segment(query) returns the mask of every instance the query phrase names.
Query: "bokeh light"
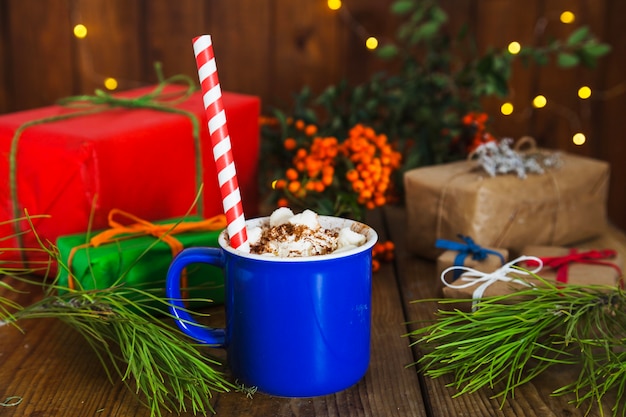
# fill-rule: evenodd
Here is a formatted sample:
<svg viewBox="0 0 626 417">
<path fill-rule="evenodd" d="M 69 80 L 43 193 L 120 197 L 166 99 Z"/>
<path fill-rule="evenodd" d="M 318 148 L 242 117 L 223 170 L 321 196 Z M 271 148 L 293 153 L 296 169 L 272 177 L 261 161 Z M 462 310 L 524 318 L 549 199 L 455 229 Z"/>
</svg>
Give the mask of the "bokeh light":
<svg viewBox="0 0 626 417">
<path fill-rule="evenodd" d="M 514 55 L 519 53 L 521 50 L 521 45 L 519 42 L 513 41 L 508 46 L 508 51 L 509 53 Z"/>
<path fill-rule="evenodd" d="M 111 77 L 109 77 L 104 80 L 104 84 L 105 88 L 109 90 L 113 90 L 117 89 L 118 85 L 118 83 L 116 79 Z"/>
<path fill-rule="evenodd" d="M 565 11 L 561 13 L 560 17 L 560 21 L 565 24 L 570 24 L 574 22 L 575 20 L 575 16 L 573 12 L 569 11 Z"/>
<path fill-rule="evenodd" d="M 586 142 L 586 138 L 584 134 L 579 132 L 575 134 L 574 134 L 572 138 L 572 142 L 576 145 L 578 146 L 582 145 Z"/>
<path fill-rule="evenodd" d="M 81 39 L 85 38 L 87 35 L 87 27 L 81 24 L 78 24 L 74 26 L 73 31 L 75 37 Z"/>
<path fill-rule="evenodd" d="M 342 4 L 341 0 L 328 0 L 327 3 L 328 7 L 332 10 L 337 10 L 341 8 Z"/>
<path fill-rule="evenodd" d="M 592 92 L 590 87 L 586 86 L 583 86 L 579 88 L 578 93 L 578 97 L 582 99 L 587 99 L 590 97 L 591 97 Z"/>
<path fill-rule="evenodd" d="M 500 109 L 502 114 L 507 116 L 512 114 L 514 110 L 514 107 L 512 103 L 508 102 L 502 104 Z"/>
<path fill-rule="evenodd" d="M 376 49 L 378 46 L 378 42 L 377 38 L 373 37 L 369 37 L 366 41 L 366 47 L 371 50 Z"/>
<path fill-rule="evenodd" d="M 547 100 L 545 96 L 541 95 L 537 95 L 533 100 L 532 103 L 535 108 L 542 108 L 546 106 L 547 102 Z"/>
</svg>

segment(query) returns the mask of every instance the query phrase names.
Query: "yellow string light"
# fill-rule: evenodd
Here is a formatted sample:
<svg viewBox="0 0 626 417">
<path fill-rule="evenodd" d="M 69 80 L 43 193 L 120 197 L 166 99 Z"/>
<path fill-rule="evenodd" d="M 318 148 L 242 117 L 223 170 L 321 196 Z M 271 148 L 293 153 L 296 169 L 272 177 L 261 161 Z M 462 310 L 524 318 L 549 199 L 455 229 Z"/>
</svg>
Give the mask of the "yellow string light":
<svg viewBox="0 0 626 417">
<path fill-rule="evenodd" d="M 546 106 L 547 102 L 547 100 L 545 96 L 541 95 L 537 95 L 533 100 L 532 103 L 535 108 L 542 108 Z"/>
<path fill-rule="evenodd" d="M 575 16 L 573 12 L 569 11 L 565 11 L 561 13 L 560 17 L 560 21 L 565 24 L 570 24 L 574 22 L 575 20 Z"/>
<path fill-rule="evenodd" d="M 591 98 L 592 91 L 590 87 L 586 86 L 583 86 L 578 89 L 578 97 L 582 99 L 588 99 L 590 96 Z"/>
<path fill-rule="evenodd" d="M 582 145 L 586 142 L 586 138 L 584 134 L 579 132 L 575 134 L 574 134 L 572 138 L 572 142 L 576 145 L 578 146 Z"/>
<path fill-rule="evenodd" d="M 81 24 L 78 24 L 74 26 L 73 31 L 75 37 L 81 39 L 85 38 L 87 35 L 87 27 Z"/>
<path fill-rule="evenodd" d="M 507 116 L 512 114 L 514 110 L 514 107 L 512 103 L 508 102 L 502 104 L 500 110 L 503 115 Z"/>
<path fill-rule="evenodd" d="M 519 42 L 513 41 L 508 46 L 508 52 L 513 55 L 514 55 L 518 54 L 521 50 L 521 45 Z"/>
<path fill-rule="evenodd" d="M 366 43 L 365 43 L 367 48 L 371 50 L 373 50 L 377 48 L 378 46 L 378 42 L 377 38 L 376 38 L 372 36 L 372 37 L 367 38 Z"/>
<path fill-rule="evenodd" d="M 338 10 L 341 8 L 342 4 L 341 0 L 328 0 L 327 3 L 329 9 L 334 10 Z"/>
<path fill-rule="evenodd" d="M 109 77 L 104 80 L 104 86 L 109 90 L 113 90 L 117 89 L 118 85 L 118 83 L 116 79 L 111 77 Z"/>
</svg>

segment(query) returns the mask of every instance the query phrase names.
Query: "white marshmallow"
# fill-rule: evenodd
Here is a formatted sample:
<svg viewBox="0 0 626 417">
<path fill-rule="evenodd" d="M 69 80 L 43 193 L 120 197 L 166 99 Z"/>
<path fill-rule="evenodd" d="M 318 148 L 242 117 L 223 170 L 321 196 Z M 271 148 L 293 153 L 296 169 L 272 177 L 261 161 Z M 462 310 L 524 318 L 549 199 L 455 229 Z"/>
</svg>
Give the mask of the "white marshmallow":
<svg viewBox="0 0 626 417">
<path fill-rule="evenodd" d="M 281 207 L 273 211 L 273 212 L 270 216 L 270 227 L 275 227 L 284 224 L 288 223 L 294 215 L 291 209 L 285 207 Z"/>
<path fill-rule="evenodd" d="M 360 246 L 365 243 L 366 237 L 359 233 L 352 231 L 349 227 L 344 227 L 339 231 L 338 240 L 338 250 L 344 250 L 349 249 Z"/>
<path fill-rule="evenodd" d="M 247 235 L 248 240 L 249 244 L 256 244 L 260 241 L 263 231 L 262 227 L 256 226 L 255 227 L 249 228 L 246 229 Z"/>
<path fill-rule="evenodd" d="M 289 221 L 292 225 L 303 225 L 307 227 L 312 230 L 316 230 L 320 228 L 320 226 L 317 213 L 311 210 L 307 209 L 301 213 L 293 216 Z"/>
</svg>

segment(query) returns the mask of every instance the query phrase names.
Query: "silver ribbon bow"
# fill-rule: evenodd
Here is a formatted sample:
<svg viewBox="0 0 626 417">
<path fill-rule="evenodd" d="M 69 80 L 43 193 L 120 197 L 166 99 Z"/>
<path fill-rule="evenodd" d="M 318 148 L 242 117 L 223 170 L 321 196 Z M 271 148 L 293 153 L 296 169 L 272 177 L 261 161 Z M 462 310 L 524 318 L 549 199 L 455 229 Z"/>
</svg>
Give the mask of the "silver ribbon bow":
<svg viewBox="0 0 626 417">
<path fill-rule="evenodd" d="M 543 174 L 546 168 L 551 168 L 558 165 L 558 154 L 553 154 L 548 156 L 536 154 L 524 154 L 517 151 L 511 147 L 513 140 L 509 138 L 505 138 L 498 142 L 493 141 L 485 143 L 479 146 L 474 152 L 478 159 L 478 161 L 483 168 L 491 177 L 511 173 L 516 173 L 518 177 L 522 179 L 526 178 L 528 173 L 539 174 Z"/>
</svg>

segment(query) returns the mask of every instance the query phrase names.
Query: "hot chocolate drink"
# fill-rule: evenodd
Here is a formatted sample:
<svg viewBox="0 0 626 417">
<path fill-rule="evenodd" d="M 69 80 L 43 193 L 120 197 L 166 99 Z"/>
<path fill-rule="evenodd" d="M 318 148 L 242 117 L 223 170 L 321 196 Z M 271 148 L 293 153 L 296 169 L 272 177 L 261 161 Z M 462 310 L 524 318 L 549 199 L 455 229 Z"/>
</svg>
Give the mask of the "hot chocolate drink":
<svg viewBox="0 0 626 417">
<path fill-rule="evenodd" d="M 265 224 L 247 230 L 251 253 L 282 257 L 296 257 L 322 255 L 339 252 L 355 248 L 366 242 L 366 236 L 348 227 L 327 229 L 320 225 L 318 215 L 309 209 L 295 215 L 290 209 L 282 207 L 274 211 Z"/>
</svg>

